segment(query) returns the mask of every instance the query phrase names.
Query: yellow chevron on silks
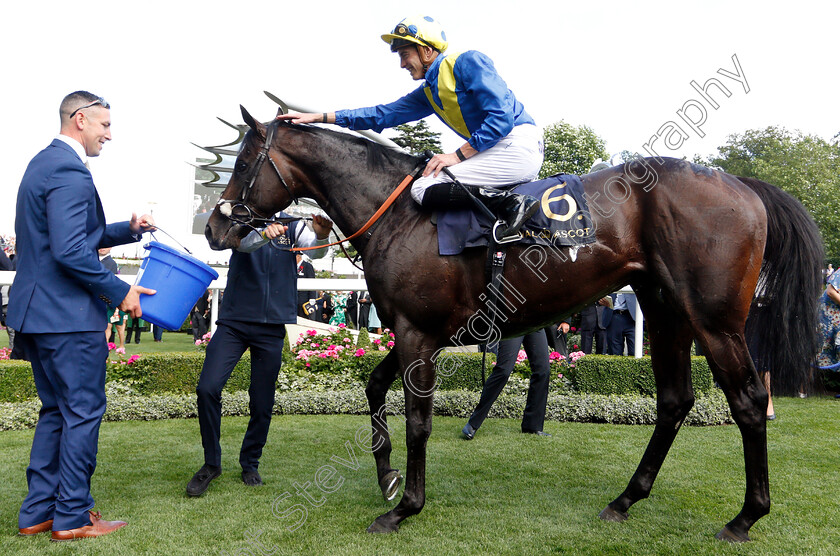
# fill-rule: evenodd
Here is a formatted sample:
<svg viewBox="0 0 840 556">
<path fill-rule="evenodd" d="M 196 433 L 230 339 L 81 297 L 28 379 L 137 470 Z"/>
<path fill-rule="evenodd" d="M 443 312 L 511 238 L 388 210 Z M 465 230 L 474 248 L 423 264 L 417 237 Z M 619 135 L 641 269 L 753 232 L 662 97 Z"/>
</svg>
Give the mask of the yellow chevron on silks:
<svg viewBox="0 0 840 556">
<path fill-rule="evenodd" d="M 424 91 L 431 105 L 439 117 L 457 133 L 463 137 L 469 138 L 471 134 L 463 118 L 455 90 L 456 86 L 456 80 L 454 74 L 454 66 L 459 54 L 449 54 L 441 62 L 438 69 L 437 90 L 442 106 L 437 105 L 433 98 L 431 87 L 425 87 Z"/>
</svg>

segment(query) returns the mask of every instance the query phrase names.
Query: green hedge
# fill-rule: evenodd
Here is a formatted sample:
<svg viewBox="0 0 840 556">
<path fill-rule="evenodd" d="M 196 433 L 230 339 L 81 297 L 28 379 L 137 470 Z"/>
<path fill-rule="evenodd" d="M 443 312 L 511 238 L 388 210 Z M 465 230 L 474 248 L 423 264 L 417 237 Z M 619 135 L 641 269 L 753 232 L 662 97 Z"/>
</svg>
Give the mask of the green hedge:
<svg viewBox="0 0 840 556">
<path fill-rule="evenodd" d="M 651 397 L 637 395 L 609 396 L 593 394 L 569 395 L 551 394 L 548 399 L 546 416 L 547 420 L 574 422 L 603 422 L 617 424 L 654 424 L 656 419 L 656 403 Z M 129 384 L 116 381 L 106 385 L 108 404 L 104 419 L 108 421 L 149 420 L 197 417 L 195 394 L 142 395 Z M 276 392 L 273 413 L 278 414 L 343 414 L 368 415 L 369 411 L 364 392 L 359 389 L 318 392 Z M 732 422 L 725 398 L 720 391 L 699 397 L 685 421 L 686 425 L 718 425 Z M 479 399 L 479 393 L 474 391 L 455 390 L 435 392 L 433 410 L 435 415 L 468 418 Z M 0 403 L 0 431 L 33 428 L 37 422 L 40 403 L 37 399 L 15 403 Z M 490 412 L 489 417 L 521 419 L 526 397 L 524 380 L 514 379 L 514 383 L 521 382 L 522 388 L 506 389 L 499 397 Z M 249 408 L 247 392 L 222 392 L 222 414 L 226 416 L 248 415 Z M 403 392 L 390 392 L 387 397 L 388 413 L 399 419 L 405 410 Z"/>
<path fill-rule="evenodd" d="M 576 369 L 563 369 L 562 372 L 572 379 L 575 389 L 581 393 L 609 395 L 630 394 L 655 396 L 656 386 L 650 366 L 650 357 L 640 358 L 600 355 L 589 355 L 578 360 Z M 146 354 L 131 365 L 108 365 L 108 380 L 124 380 L 130 382 L 139 393 L 147 395 L 167 392 L 189 394 L 194 393 L 204 358 L 204 352 Z M 329 373 L 312 373 L 288 355 L 278 378 L 278 391 L 315 390 L 319 391 L 356 387 L 366 384 L 371 372 L 385 356 L 385 352 L 373 351 L 362 357 L 344 360 L 341 367 Z M 437 390 L 481 391 L 481 353 L 444 353 L 438 361 Z M 33 399 L 37 396 L 29 363 L 22 361 L 1 361 L 0 366 L 0 401 L 11 402 Z M 693 389 L 698 395 L 713 390 L 713 380 L 704 357 L 691 357 Z M 229 392 L 247 390 L 250 383 L 251 353 L 245 352 L 224 388 Z M 528 378 L 530 370 L 527 365 L 517 365 L 514 376 Z M 487 375 L 492 371 L 495 356 L 487 354 Z M 402 381 L 397 377 L 391 389 L 402 390 Z"/>
<path fill-rule="evenodd" d="M 650 356 L 638 358 L 623 356 L 589 355 L 578 360 L 573 373 L 575 387 L 579 392 L 605 395 L 635 393 L 653 397 L 656 392 L 655 379 L 652 370 Z M 699 394 L 709 392 L 714 388 L 714 381 L 705 357 L 691 357 L 692 382 L 695 393 Z"/>
<path fill-rule="evenodd" d="M 204 352 L 147 354 L 131 365 L 108 365 L 108 380 L 127 380 L 140 394 L 175 393 L 194 393 L 204 358 Z M 655 395 L 655 384 L 649 357 L 638 359 L 631 357 L 590 355 L 578 360 L 576 369 L 563 369 L 580 393 L 611 395 L 628 394 Z M 365 385 L 372 371 L 385 356 L 385 352 L 372 351 L 366 356 L 343 361 L 342 366 L 331 372 L 314 373 L 290 359 L 285 362 L 278 379 L 278 391 L 346 389 Z M 444 353 L 438 361 L 437 390 L 454 390 L 481 391 L 481 353 Z M 1 361 L 0 366 L 0 401 L 15 402 L 37 397 L 29 363 L 20 361 Z M 695 392 L 700 394 L 713 390 L 713 381 L 705 358 L 692 357 L 692 378 Z M 225 388 L 229 392 L 247 390 L 250 383 L 250 355 L 247 351 L 236 366 Z M 517 365 L 515 376 L 527 378 L 529 373 L 528 365 Z M 491 353 L 487 355 L 487 375 L 491 372 L 495 358 Z M 401 381 L 398 377 L 391 389 L 402 390 Z"/>
<path fill-rule="evenodd" d="M 29 399 L 37 398 L 37 392 L 33 377 L 31 365 L 27 361 L 15 360 L 4 360 L 0 362 L 0 402 L 17 402 Z"/>
</svg>

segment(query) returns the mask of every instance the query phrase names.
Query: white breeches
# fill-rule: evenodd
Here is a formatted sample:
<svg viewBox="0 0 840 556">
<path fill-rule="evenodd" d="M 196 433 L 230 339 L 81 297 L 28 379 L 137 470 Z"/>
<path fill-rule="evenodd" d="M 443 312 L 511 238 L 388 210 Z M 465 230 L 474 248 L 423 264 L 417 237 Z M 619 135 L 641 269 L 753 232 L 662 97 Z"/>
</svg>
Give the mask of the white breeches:
<svg viewBox="0 0 840 556">
<path fill-rule="evenodd" d="M 536 178 L 542 165 L 544 156 L 543 137 L 541 130 L 534 125 L 525 124 L 514 127 L 510 134 L 492 147 L 448 168 L 459 181 L 464 184 L 488 187 L 497 187 L 512 184 L 528 182 Z M 419 178 L 412 184 L 411 195 L 416 202 L 421 203 L 426 190 L 430 185 L 452 181 L 442 171 L 436 178 L 432 175 Z"/>
</svg>

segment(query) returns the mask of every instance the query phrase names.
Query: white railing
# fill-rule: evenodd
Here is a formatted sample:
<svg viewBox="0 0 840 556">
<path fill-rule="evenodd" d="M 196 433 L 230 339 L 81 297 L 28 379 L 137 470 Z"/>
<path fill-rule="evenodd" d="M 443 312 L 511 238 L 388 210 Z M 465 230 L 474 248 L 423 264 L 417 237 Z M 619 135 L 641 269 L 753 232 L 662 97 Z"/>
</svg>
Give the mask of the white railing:
<svg viewBox="0 0 840 556">
<path fill-rule="evenodd" d="M 366 280 L 362 279 L 298 278 L 297 288 L 303 291 L 360 291 L 367 290 Z M 218 293 L 226 288 L 226 276 L 221 276 L 210 284 L 209 289 L 213 292 L 211 306 L 211 332 L 215 332 L 216 322 L 218 315 Z M 640 306 L 636 303 L 634 340 L 635 344 L 634 356 L 639 359 L 643 354 L 643 326 L 642 322 L 643 316 Z M 11 285 L 15 275 L 15 271 L 0 271 L 0 286 Z M 133 284 L 135 275 L 118 275 L 126 283 Z M 626 286 L 618 292 L 623 293 L 634 293 L 630 287 Z"/>
</svg>

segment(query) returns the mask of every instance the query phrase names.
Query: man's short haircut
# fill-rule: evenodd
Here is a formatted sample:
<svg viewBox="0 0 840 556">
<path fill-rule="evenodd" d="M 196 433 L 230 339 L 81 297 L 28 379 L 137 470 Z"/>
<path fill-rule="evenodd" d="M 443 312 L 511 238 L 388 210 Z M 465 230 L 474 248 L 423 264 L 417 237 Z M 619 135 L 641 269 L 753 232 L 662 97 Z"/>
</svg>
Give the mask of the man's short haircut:
<svg viewBox="0 0 840 556">
<path fill-rule="evenodd" d="M 60 118 L 62 122 L 75 110 L 80 107 L 95 101 L 99 99 L 99 97 L 87 91 L 79 90 L 66 95 L 60 105 Z"/>
</svg>

